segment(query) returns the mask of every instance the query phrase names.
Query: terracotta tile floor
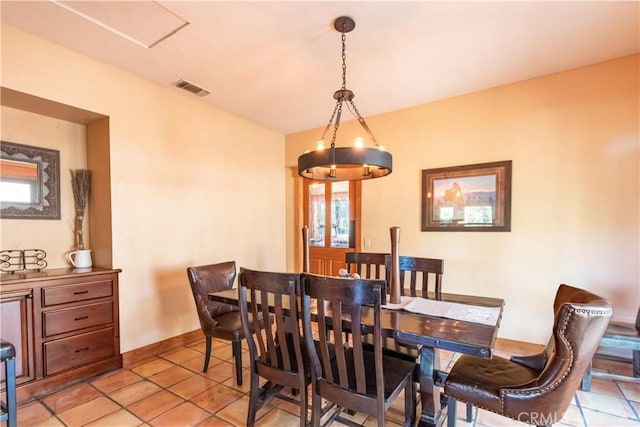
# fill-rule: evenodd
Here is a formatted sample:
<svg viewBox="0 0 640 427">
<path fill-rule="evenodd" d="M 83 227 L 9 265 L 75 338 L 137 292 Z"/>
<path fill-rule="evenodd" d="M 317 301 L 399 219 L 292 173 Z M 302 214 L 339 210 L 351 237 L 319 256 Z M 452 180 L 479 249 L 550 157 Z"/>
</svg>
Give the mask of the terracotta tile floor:
<svg viewBox="0 0 640 427">
<path fill-rule="evenodd" d="M 236 386 L 230 343 L 214 340 L 213 353 L 208 373 L 202 373 L 204 340 L 189 345 L 149 359 L 127 369 L 121 369 L 53 393 L 37 400 L 19 405 L 18 426 L 110 426 L 117 427 L 140 426 L 245 426 L 248 403 L 249 375 L 245 365 L 243 386 Z M 594 378 L 591 392 L 578 391 L 571 406 L 558 426 L 612 427 L 623 426 L 640 426 L 640 384 Z M 298 407 L 288 402 L 277 400 L 258 412 L 258 426 L 299 426 Z M 473 409 L 473 422 L 467 423 L 464 419 L 465 405 L 458 404 L 457 426 L 504 426 L 525 425 L 483 410 Z M 402 396 L 387 414 L 387 424 L 393 426 L 403 425 L 403 401 Z M 597 361 L 596 370 L 623 370 L 623 374 L 629 374 L 630 366 Z M 362 426 L 376 425 L 375 418 L 356 413 L 351 419 Z M 441 351 L 441 367 L 446 368 L 451 366 L 457 355 Z M 509 357 L 498 347 L 497 354 Z M 445 417 L 441 416 L 439 425 L 445 423 Z M 243 361 L 247 360 L 246 348 Z"/>
</svg>

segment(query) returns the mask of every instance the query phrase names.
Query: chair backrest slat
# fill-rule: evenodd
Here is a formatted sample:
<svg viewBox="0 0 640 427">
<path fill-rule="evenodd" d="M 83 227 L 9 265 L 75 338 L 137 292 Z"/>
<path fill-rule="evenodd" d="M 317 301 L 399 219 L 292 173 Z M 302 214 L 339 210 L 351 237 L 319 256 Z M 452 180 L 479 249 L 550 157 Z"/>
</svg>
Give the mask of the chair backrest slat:
<svg viewBox="0 0 640 427">
<path fill-rule="evenodd" d="M 327 319 L 327 314 L 324 305 L 318 305 L 318 313 L 317 317 L 318 321 L 318 328 L 319 342 L 329 342 L 329 331 Z M 333 377 L 331 371 L 331 365 L 332 359 L 327 346 L 320 346 L 320 354 L 322 369 L 327 372 L 330 377 L 330 381 L 333 381 Z"/>
<path fill-rule="evenodd" d="M 267 353 L 265 340 L 262 331 L 261 324 L 257 322 L 250 323 L 253 327 L 252 335 L 254 335 L 257 341 L 258 347 L 258 352 L 260 355 L 261 359 L 266 359 L 266 355 Z M 256 294 L 256 289 L 252 288 L 249 290 L 250 298 L 247 298 L 247 288 L 243 286 L 239 286 L 240 297 L 239 300 L 241 301 L 245 301 L 249 300 L 253 301 L 257 301 Z M 247 318 L 251 317 L 253 319 L 259 318 L 258 309 L 257 304 L 251 304 L 248 308 L 251 314 L 247 314 Z"/>
<path fill-rule="evenodd" d="M 355 373 L 356 375 L 356 390 L 363 395 L 366 391 L 366 377 L 363 369 L 357 369 L 358 366 L 364 366 L 362 339 L 361 328 L 359 327 L 352 327 L 352 335 Z M 360 304 L 353 304 L 351 311 L 352 325 L 361 325 L 361 308 Z"/>
<path fill-rule="evenodd" d="M 340 301 L 336 301 L 332 306 L 332 322 L 334 329 L 334 336 L 336 352 L 335 353 L 338 369 L 338 381 L 343 388 L 348 388 L 348 372 L 346 358 L 345 344 L 343 340 L 342 315 L 342 304 Z M 327 343 L 321 343 L 321 346 L 328 349 Z M 335 377 L 332 381 L 336 381 Z"/>
<path fill-rule="evenodd" d="M 265 328 L 266 341 L 267 345 L 267 353 L 269 353 L 264 356 L 268 356 L 268 360 L 277 360 L 276 345 L 276 341 L 274 337 L 274 332 L 273 328 Z M 262 314 L 262 318 L 268 318 L 269 314 L 269 309 L 268 305 L 263 303 L 264 301 L 268 301 L 268 295 L 266 291 L 262 290 L 259 294 L 261 299 L 252 302 L 251 304 L 260 304 L 259 308 Z M 281 327 L 282 319 L 275 317 L 275 328 Z"/>
</svg>

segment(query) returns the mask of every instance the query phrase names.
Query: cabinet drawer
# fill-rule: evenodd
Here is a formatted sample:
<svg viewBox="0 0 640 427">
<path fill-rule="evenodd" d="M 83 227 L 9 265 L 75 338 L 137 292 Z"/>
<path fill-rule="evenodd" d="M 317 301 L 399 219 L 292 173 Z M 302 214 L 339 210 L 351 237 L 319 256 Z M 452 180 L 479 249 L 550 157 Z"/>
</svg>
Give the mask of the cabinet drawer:
<svg viewBox="0 0 640 427">
<path fill-rule="evenodd" d="M 113 306 L 112 302 L 104 302 L 100 303 L 84 305 L 82 306 L 45 312 L 43 318 L 43 332 L 45 337 L 90 327 L 109 324 L 113 322 Z"/>
<path fill-rule="evenodd" d="M 69 369 L 94 362 L 114 355 L 114 332 L 113 328 L 107 328 L 102 330 L 88 333 L 76 336 L 44 343 L 44 363 L 45 375 L 51 375 Z"/>
<path fill-rule="evenodd" d="M 48 306 L 86 300 L 96 298 L 112 296 L 112 280 L 105 280 L 99 281 L 82 283 L 70 285 L 57 286 L 43 289 L 43 305 Z"/>
</svg>

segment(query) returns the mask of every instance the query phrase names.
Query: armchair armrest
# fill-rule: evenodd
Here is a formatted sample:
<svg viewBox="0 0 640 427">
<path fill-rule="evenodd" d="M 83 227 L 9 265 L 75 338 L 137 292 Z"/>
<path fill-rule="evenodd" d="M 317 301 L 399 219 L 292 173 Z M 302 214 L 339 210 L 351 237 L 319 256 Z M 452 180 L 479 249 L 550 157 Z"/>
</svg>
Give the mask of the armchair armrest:
<svg viewBox="0 0 640 427">
<path fill-rule="evenodd" d="M 544 369 L 547 363 L 548 359 L 546 350 L 536 354 L 519 356 L 511 356 L 510 360 L 515 363 L 522 365 L 540 372 Z"/>
</svg>

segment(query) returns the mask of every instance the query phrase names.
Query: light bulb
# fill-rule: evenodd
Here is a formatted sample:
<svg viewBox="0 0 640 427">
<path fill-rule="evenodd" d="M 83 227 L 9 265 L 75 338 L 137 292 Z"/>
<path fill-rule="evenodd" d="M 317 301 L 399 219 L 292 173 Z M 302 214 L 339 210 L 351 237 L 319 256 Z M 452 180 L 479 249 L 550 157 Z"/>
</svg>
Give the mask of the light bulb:
<svg viewBox="0 0 640 427">
<path fill-rule="evenodd" d="M 324 142 L 325 141 L 321 140 L 316 143 L 316 149 L 319 150 L 323 150 L 324 148 Z"/>
<path fill-rule="evenodd" d="M 354 146 L 357 148 L 362 148 L 364 145 L 364 141 L 362 137 L 356 137 L 354 140 Z"/>
</svg>

